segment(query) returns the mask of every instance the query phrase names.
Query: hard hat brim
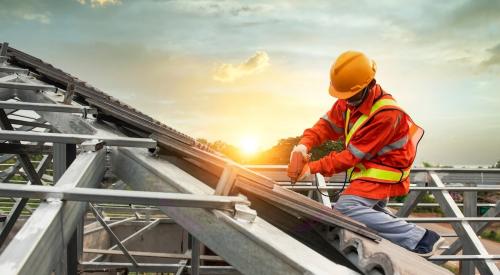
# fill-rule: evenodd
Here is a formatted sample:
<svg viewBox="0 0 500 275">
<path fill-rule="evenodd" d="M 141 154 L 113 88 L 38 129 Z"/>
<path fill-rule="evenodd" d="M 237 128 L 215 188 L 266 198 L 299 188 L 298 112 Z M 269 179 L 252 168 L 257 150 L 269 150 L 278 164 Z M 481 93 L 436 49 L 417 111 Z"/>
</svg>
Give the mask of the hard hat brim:
<svg viewBox="0 0 500 275">
<path fill-rule="evenodd" d="M 329 93 L 330 95 L 339 99 L 347 99 L 353 96 L 361 91 L 362 89 L 356 91 L 342 92 L 337 90 L 332 86 L 334 85 L 329 85 Z"/>
</svg>

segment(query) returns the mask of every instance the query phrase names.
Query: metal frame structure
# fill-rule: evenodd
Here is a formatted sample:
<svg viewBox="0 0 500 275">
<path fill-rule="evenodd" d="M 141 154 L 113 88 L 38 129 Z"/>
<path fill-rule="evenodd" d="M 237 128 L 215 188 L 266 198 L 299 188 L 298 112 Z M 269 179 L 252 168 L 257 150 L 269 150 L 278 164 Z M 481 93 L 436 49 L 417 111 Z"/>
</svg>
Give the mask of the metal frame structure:
<svg viewBox="0 0 500 275">
<path fill-rule="evenodd" d="M 388 206 L 398 208 L 396 215 L 404 220 L 416 223 L 447 223 L 451 225 L 455 233 L 444 237 L 460 237 L 443 250 L 439 255 L 433 256 L 429 260 L 442 265 L 448 261 L 460 261 L 460 274 L 473 274 L 476 267 L 481 274 L 495 274 L 499 272 L 495 262 L 500 259 L 500 255 L 490 255 L 486 250 L 478 237 L 488 225 L 500 222 L 500 202 L 478 204 L 477 199 L 477 193 L 487 191 L 496 192 L 500 191 L 500 169 L 455 169 L 417 168 L 412 170 L 412 184 L 409 194 L 404 203 L 389 203 Z M 344 175 L 336 175 L 330 179 L 329 183 L 325 184 L 324 179 L 316 177 L 317 186 L 313 183 L 300 183 L 296 185 L 291 185 L 287 178 L 285 166 L 263 165 L 247 166 L 274 179 L 282 186 L 298 192 L 307 192 L 309 197 L 324 197 L 320 192 L 336 191 L 342 188 Z M 409 216 L 417 206 L 424 207 L 439 207 L 443 210 L 445 217 L 427 218 L 409 218 Z M 454 201 L 449 192 L 464 192 L 464 201 L 461 205 Z M 437 203 L 418 203 L 427 192 L 436 197 Z M 483 216 L 477 217 L 477 210 L 478 206 L 490 208 Z M 462 250 L 465 255 L 455 255 Z M 444 177 L 449 184 L 442 182 Z M 463 207 L 463 211 L 459 207 Z"/>
<path fill-rule="evenodd" d="M 43 61 L 13 48 L 4 43 L 0 51 L 0 115 L 2 126 L 0 138 L 3 142 L 1 161 L 17 160 L 1 173 L 0 196 L 19 197 L 9 214 L 0 234 L 6 236 L 0 259 L 0 270 L 6 274 L 74 274 L 87 271 L 124 270 L 136 272 L 170 272 L 178 274 L 408 274 L 448 274 L 447 270 L 383 239 L 364 225 L 354 221 L 332 209 L 328 197 L 320 195 L 313 200 L 286 188 L 275 178 L 270 178 L 233 162 L 209 150 L 188 136 L 182 134 Z M 183 254 L 165 252 L 131 251 L 130 244 L 164 222 L 177 224 L 189 233 L 189 244 Z M 456 232 L 468 234 L 463 246 L 478 245 L 474 229 L 445 196 L 443 206 L 449 205 L 450 216 L 461 219 Z M 82 240 L 91 234 L 105 232 L 114 245 L 106 249 L 85 248 Z M 467 261 L 475 264 L 483 274 L 493 274 L 492 256 L 486 256 L 480 246 L 474 246 L 478 255 Z M 116 232 L 117 227 L 132 223 L 140 224 L 141 228 L 122 239 Z M 43 158 L 35 169 L 28 154 L 42 154 Z M 318 174 L 314 182 L 323 190 L 331 187 Z M 178 259 L 177 263 L 148 262 L 145 258 Z M 110 261 L 107 255 L 121 255 L 123 261 Z M 22 221 L 18 217 L 26 218 L 18 233 L 11 230 Z M 97 189 L 112 186 L 135 191 Z M 27 180 L 9 183 L 16 174 Z M 37 199 L 40 204 L 27 207 L 32 199 Z M 419 266 L 418 270 L 408 268 L 409 264 Z M 436 193 L 444 194 L 448 191 L 436 189 Z M 26 208 L 32 212 L 22 216 Z M 436 180 L 436 187 L 444 189 Z M 207 265 L 208 261 L 219 265 Z M 109 220 L 113 215 L 120 218 Z"/>
</svg>

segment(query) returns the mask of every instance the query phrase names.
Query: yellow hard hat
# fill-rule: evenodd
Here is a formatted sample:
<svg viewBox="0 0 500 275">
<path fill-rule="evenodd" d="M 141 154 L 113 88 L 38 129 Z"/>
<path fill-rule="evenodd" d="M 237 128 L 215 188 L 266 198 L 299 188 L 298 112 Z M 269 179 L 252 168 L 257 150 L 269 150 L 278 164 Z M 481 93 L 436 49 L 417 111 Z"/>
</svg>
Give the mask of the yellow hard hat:
<svg viewBox="0 0 500 275">
<path fill-rule="evenodd" d="M 368 85 L 374 78 L 376 71 L 376 65 L 374 61 L 369 59 L 367 56 L 360 52 L 354 51 L 346 51 L 340 55 L 332 66 L 330 72 L 330 80 L 329 93 L 334 97 L 341 99 L 347 99 L 355 95 Z"/>
</svg>

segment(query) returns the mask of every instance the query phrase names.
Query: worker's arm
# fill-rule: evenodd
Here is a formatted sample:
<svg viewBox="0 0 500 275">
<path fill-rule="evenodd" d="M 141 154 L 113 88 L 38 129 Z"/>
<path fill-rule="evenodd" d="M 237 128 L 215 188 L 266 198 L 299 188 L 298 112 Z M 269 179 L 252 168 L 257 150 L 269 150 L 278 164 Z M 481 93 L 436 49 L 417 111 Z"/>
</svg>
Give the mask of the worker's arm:
<svg viewBox="0 0 500 275">
<path fill-rule="evenodd" d="M 344 114 L 346 109 L 346 105 L 344 101 L 339 100 L 336 101 L 331 110 L 328 111 L 324 116 L 319 119 L 313 127 L 305 130 L 299 144 L 303 144 L 307 147 L 307 151 L 310 151 L 313 147 L 321 145 L 324 142 L 328 140 L 337 140 L 343 136 L 344 136 Z"/>
<path fill-rule="evenodd" d="M 311 173 L 319 173 L 328 176 L 347 170 L 366 158 L 370 158 L 376 155 L 380 150 L 394 139 L 399 138 L 406 134 L 408 130 L 407 124 L 403 123 L 405 116 L 400 110 L 387 110 L 379 113 L 374 116 L 370 122 L 357 131 L 351 140 L 347 148 L 340 152 L 333 152 L 317 161 L 310 162 L 309 165 Z"/>
</svg>

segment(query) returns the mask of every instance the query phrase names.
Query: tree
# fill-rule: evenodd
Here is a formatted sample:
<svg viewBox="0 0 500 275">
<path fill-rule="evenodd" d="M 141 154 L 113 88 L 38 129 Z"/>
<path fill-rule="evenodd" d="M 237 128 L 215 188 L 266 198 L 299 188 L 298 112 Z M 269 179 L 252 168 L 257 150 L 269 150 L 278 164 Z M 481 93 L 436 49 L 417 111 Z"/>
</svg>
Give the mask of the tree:
<svg viewBox="0 0 500 275">
<path fill-rule="evenodd" d="M 453 166 L 448 165 L 444 165 L 436 164 L 436 165 L 429 162 L 424 162 L 426 161 L 422 162 L 422 165 L 426 168 L 453 168 Z"/>
<path fill-rule="evenodd" d="M 434 165 L 428 162 L 424 162 L 426 161 L 422 162 L 422 165 L 426 168 L 430 168 L 434 167 Z"/>
<path fill-rule="evenodd" d="M 329 140 L 317 147 L 312 149 L 311 152 L 312 156 L 311 157 L 312 160 L 317 160 L 325 156 L 326 156 L 332 152 L 339 152 L 343 150 L 344 149 L 344 145 L 342 141 L 340 140 L 335 141 Z"/>
<path fill-rule="evenodd" d="M 294 146 L 298 144 L 300 137 L 288 137 L 290 138 L 280 139 L 277 144 L 270 149 L 262 152 L 252 159 L 249 163 L 256 164 L 288 164 L 291 151 L 292 151 Z"/>
</svg>

